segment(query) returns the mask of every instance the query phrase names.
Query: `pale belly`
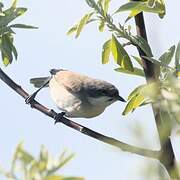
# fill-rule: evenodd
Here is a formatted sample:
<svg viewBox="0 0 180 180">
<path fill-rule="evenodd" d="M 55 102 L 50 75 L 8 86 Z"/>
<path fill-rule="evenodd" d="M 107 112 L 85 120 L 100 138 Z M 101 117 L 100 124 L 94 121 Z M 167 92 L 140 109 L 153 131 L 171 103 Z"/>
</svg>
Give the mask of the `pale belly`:
<svg viewBox="0 0 180 180">
<path fill-rule="evenodd" d="M 53 100 L 59 109 L 66 113 L 66 116 L 69 117 L 74 117 L 91 118 L 97 116 L 102 113 L 105 109 L 105 107 L 92 105 L 91 104 L 87 102 L 83 102 L 76 96 L 68 91 L 62 86 L 61 86 L 53 79 L 52 78 L 49 84 L 50 90 L 50 94 Z"/>
</svg>

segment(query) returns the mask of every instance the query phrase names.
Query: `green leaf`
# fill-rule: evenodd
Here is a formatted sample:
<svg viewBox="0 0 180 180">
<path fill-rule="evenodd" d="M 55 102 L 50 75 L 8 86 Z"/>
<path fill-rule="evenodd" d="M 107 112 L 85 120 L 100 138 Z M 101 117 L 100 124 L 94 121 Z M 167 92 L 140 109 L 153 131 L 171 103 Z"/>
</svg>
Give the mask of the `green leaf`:
<svg viewBox="0 0 180 180">
<path fill-rule="evenodd" d="M 71 28 L 68 30 L 67 35 L 69 35 L 77 31 L 78 25 L 77 24 L 75 25 Z"/>
<path fill-rule="evenodd" d="M 58 162 L 55 164 L 57 165 L 55 165 L 48 170 L 47 175 L 51 175 L 57 171 L 61 168 L 67 163 L 74 157 L 74 154 L 70 154 L 69 156 L 65 157 L 64 158 L 66 151 L 64 151 L 60 156 Z"/>
<path fill-rule="evenodd" d="M 153 63 L 158 66 L 164 67 L 164 68 L 168 70 L 170 68 L 168 65 L 164 64 L 158 60 L 154 58 L 145 56 L 143 56 L 141 57 Z M 167 69 L 167 68 L 168 68 L 168 69 Z"/>
<path fill-rule="evenodd" d="M 175 58 L 175 63 L 176 73 L 179 78 L 180 74 L 179 76 L 180 72 L 180 40 L 179 42 L 176 49 Z"/>
<path fill-rule="evenodd" d="M 7 65 L 11 64 L 12 60 L 13 59 L 11 59 L 3 52 L 1 52 L 3 63 L 5 66 L 9 66 Z"/>
<path fill-rule="evenodd" d="M 23 143 L 19 143 L 17 147 L 13 157 L 12 169 L 11 169 L 13 172 L 16 165 L 16 161 L 18 160 L 26 166 L 30 164 L 34 159 L 34 157 L 30 154 L 24 150 L 23 145 Z"/>
<path fill-rule="evenodd" d="M 60 161 L 58 165 L 56 167 L 57 170 L 61 168 L 66 164 L 73 158 L 74 158 L 74 154 L 71 154 L 66 157 L 65 158 L 61 158 L 61 155 L 59 159 Z M 56 171 L 56 170 L 55 169 L 55 171 Z"/>
<path fill-rule="evenodd" d="M 18 153 L 18 159 L 19 159 L 26 165 L 30 164 L 34 159 L 34 157 L 29 153 L 23 149 L 20 149 Z"/>
<path fill-rule="evenodd" d="M 17 0 L 13 0 L 11 7 L 13 9 L 15 9 L 17 5 Z"/>
<path fill-rule="evenodd" d="M 136 61 L 141 67 L 143 67 L 141 58 L 136 56 L 132 56 L 134 55 L 131 56 L 135 59 L 133 60 L 137 60 Z"/>
<path fill-rule="evenodd" d="M 39 160 L 37 164 L 37 170 L 38 168 L 39 172 L 43 172 L 46 171 L 48 163 L 49 157 L 49 155 L 47 149 L 46 150 L 45 146 L 42 145 L 41 148 L 39 156 Z"/>
<path fill-rule="evenodd" d="M 94 0 L 86 0 L 86 2 L 90 7 L 95 9 L 98 10 L 99 8 L 97 4 Z"/>
<path fill-rule="evenodd" d="M 106 15 L 108 11 L 110 2 L 110 0 L 104 0 L 104 7 L 103 5 L 104 9 L 103 7 L 104 11 L 104 15 Z"/>
<path fill-rule="evenodd" d="M 13 58 L 12 53 L 11 41 L 10 40 L 8 35 L 6 34 L 1 37 L 1 42 L 0 46 L 2 58 L 4 65 L 6 66 L 12 63 Z"/>
<path fill-rule="evenodd" d="M 143 70 L 138 68 L 134 67 L 134 71 L 129 71 L 122 68 L 116 68 L 115 71 L 127 74 L 135 75 L 143 77 L 145 77 L 144 72 Z"/>
<path fill-rule="evenodd" d="M 151 49 L 148 43 L 143 37 L 136 35 L 137 36 L 133 36 L 132 35 L 131 40 L 133 43 L 134 44 L 142 50 L 146 55 L 146 56 L 151 57 L 153 57 Z"/>
<path fill-rule="evenodd" d="M 38 27 L 28 25 L 22 24 L 12 24 L 14 25 L 10 25 L 9 27 L 14 28 L 18 28 L 31 29 L 38 29 Z"/>
<path fill-rule="evenodd" d="M 3 12 L 5 15 L 5 16 L 0 18 L 0 25 L 3 26 L 1 27 L 6 26 L 15 19 L 20 16 L 24 14 L 27 10 L 26 8 L 17 8 L 13 9 L 15 8 L 12 8 L 8 9 Z"/>
<path fill-rule="evenodd" d="M 175 60 L 178 64 L 180 60 L 180 40 L 179 42 L 176 49 L 175 58 Z"/>
<path fill-rule="evenodd" d="M 126 106 L 122 114 L 122 115 L 126 115 L 130 112 L 134 111 L 134 109 L 135 109 L 141 105 L 145 100 L 145 99 L 142 95 L 138 95 L 131 98 L 131 99 Z"/>
<path fill-rule="evenodd" d="M 64 180 L 64 176 L 56 175 L 51 175 L 53 176 L 48 176 L 43 179 L 45 180 Z"/>
<path fill-rule="evenodd" d="M 156 59 L 155 59 L 151 57 L 143 56 L 141 57 L 159 66 L 161 65 L 161 62 Z"/>
<path fill-rule="evenodd" d="M 102 64 L 105 64 L 109 62 L 109 59 L 111 51 L 111 39 L 107 41 L 106 41 L 103 46 L 102 57 Z"/>
<path fill-rule="evenodd" d="M 4 65 L 6 66 L 12 63 L 13 58 L 12 53 L 13 53 L 16 60 L 18 55 L 15 47 L 13 44 L 13 38 L 11 34 L 4 34 L 1 39 L 0 46 L 1 52 L 3 53 L 1 53 Z"/>
<path fill-rule="evenodd" d="M 87 23 L 90 18 L 93 14 L 94 13 L 88 13 L 90 14 L 86 14 L 80 21 L 77 28 L 76 35 L 75 37 L 77 38 L 77 36 L 78 38 L 82 30 Z"/>
<path fill-rule="evenodd" d="M 173 46 L 169 48 L 167 52 L 166 52 L 160 56 L 159 61 L 161 61 L 161 64 L 164 65 L 168 65 L 171 61 L 175 51 L 175 46 Z"/>
<path fill-rule="evenodd" d="M 146 85 L 141 85 L 137 87 L 129 94 L 128 99 L 129 100 L 133 97 L 138 95 L 140 92 L 140 90 Z"/>
<path fill-rule="evenodd" d="M 66 177 L 62 180 L 85 180 L 85 178 L 81 177 Z"/>
<path fill-rule="evenodd" d="M 156 3 L 155 1 L 154 6 L 150 6 L 149 2 L 133 1 L 131 1 L 121 6 L 115 13 L 117 13 L 125 11 L 131 11 L 130 16 L 129 14 L 128 19 L 132 17 L 133 17 L 139 13 L 143 11 L 146 12 L 155 13 L 160 14 L 158 15 L 162 18 L 165 14 L 165 6 L 160 0 L 156 0 Z"/>
<path fill-rule="evenodd" d="M 141 12 L 140 7 L 144 6 L 146 4 L 143 2 L 135 2 L 131 1 L 119 7 L 117 11 L 114 13 L 117 13 L 125 11 L 136 11 Z"/>
<path fill-rule="evenodd" d="M 101 19 L 100 22 L 99 27 L 99 31 L 102 32 L 104 31 L 105 23 L 105 21 Z"/>
<path fill-rule="evenodd" d="M 84 180 L 84 178 L 80 177 L 66 177 L 58 175 L 51 175 L 53 176 L 48 176 L 43 179 L 46 180 Z"/>
<path fill-rule="evenodd" d="M 158 97 L 160 93 L 160 84 L 157 82 L 151 82 L 153 83 L 144 84 L 146 85 L 141 85 L 136 88 L 132 91 L 128 97 L 129 102 L 128 103 L 123 112 L 123 115 L 125 115 L 130 112 L 134 111 L 137 107 L 150 103 L 154 102 Z"/>
<path fill-rule="evenodd" d="M 134 89 L 130 94 L 128 98 L 129 101 L 132 97 L 139 95 L 137 94 L 139 94 L 145 97 L 146 98 L 153 100 L 156 99 L 156 98 L 159 94 L 160 86 L 158 82 L 153 82 L 143 85 L 141 85 Z"/>
<path fill-rule="evenodd" d="M 15 32 L 9 27 L 5 27 L 7 26 L 0 28 L 0 35 L 5 35 L 3 34 L 11 33 L 15 34 Z"/>
<path fill-rule="evenodd" d="M 162 18 L 165 16 L 166 12 L 166 10 L 164 0 L 156 0 L 155 3 L 156 7 L 162 10 L 162 11 L 163 12 L 159 13 L 159 17 Z"/>
<path fill-rule="evenodd" d="M 115 62 L 119 65 L 124 69 L 128 70 L 129 71 L 134 71 L 132 63 L 129 56 L 123 47 L 118 41 L 114 35 L 112 35 L 111 46 L 111 51 L 114 58 Z"/>
<path fill-rule="evenodd" d="M 26 8 L 14 8 L 16 9 L 12 8 L 10 8 L 2 12 L 6 15 L 4 17 L 3 15 L 0 19 L 0 27 L 2 27 L 6 26 L 15 19 L 20 16 L 24 14 L 27 10 Z"/>
<path fill-rule="evenodd" d="M 148 0 L 147 4 L 148 2 L 148 6 L 152 7 L 155 3 L 156 0 Z"/>
</svg>

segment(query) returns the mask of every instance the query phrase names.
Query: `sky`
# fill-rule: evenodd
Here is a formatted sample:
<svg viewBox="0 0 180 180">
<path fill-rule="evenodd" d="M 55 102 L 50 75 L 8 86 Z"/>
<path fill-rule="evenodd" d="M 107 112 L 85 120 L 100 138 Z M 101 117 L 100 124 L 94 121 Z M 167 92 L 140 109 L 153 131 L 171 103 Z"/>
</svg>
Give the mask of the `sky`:
<svg viewBox="0 0 180 180">
<path fill-rule="evenodd" d="M 30 77 L 49 76 L 49 70 L 53 68 L 62 68 L 85 74 L 100 79 L 106 80 L 112 83 L 119 89 L 120 95 L 126 98 L 131 91 L 137 86 L 145 82 L 142 78 L 128 76 L 118 73 L 113 70 L 116 66 L 112 61 L 107 65 L 101 65 L 101 53 L 103 43 L 112 35 L 107 30 L 103 33 L 99 33 L 96 23 L 87 26 L 78 39 L 66 35 L 67 30 L 83 16 L 87 12 L 90 10 L 85 1 L 81 0 L 71 1 L 73 0 L 60 1 L 56 0 L 28 1 L 19 0 L 19 6 L 27 7 L 28 11 L 25 15 L 17 19 L 17 22 L 34 25 L 40 28 L 36 30 L 16 30 L 15 44 L 18 50 L 18 60 L 6 68 L 1 64 L 2 69 L 15 81 L 30 93 L 35 90 L 29 82 Z M 118 180 L 122 179 L 135 180 L 143 180 L 147 179 L 143 172 L 151 165 L 158 166 L 157 161 L 119 150 L 82 134 L 61 124 L 54 125 L 52 119 L 30 108 L 21 97 L 16 94 L 8 87 L 1 81 L 0 94 L 1 119 L 0 142 L 0 164 L 7 168 L 9 167 L 14 149 L 19 142 L 23 140 L 25 148 L 37 157 L 41 144 L 44 144 L 54 156 L 60 154 L 65 148 L 76 154 L 74 159 L 60 171 L 63 175 L 82 176 L 89 180 Z M 150 106 L 143 107 L 126 116 L 121 115 L 124 108 L 125 104 L 118 102 L 112 105 L 101 115 L 92 119 L 82 119 L 78 118 L 73 120 L 96 131 L 115 138 L 127 143 L 141 147 L 159 150 L 159 145 L 158 136 L 151 108 Z M 159 57 L 162 53 L 172 45 L 178 43 L 180 35 L 180 21 L 178 21 L 180 2 L 179 0 L 167 1 L 167 14 L 163 20 L 159 19 L 157 15 L 151 14 L 146 14 L 145 17 L 149 42 L 153 50 L 155 57 Z M 50 98 L 48 88 L 46 88 L 38 95 L 37 100 L 48 107 L 57 110 L 55 105 Z M 180 161 L 180 153 L 177 148 L 180 144 L 179 139 L 175 132 L 172 136 L 173 144 L 178 158 Z M 127 1 L 124 0 L 112 1 L 111 9 L 116 8 Z M 127 14 L 125 13 L 116 16 L 118 21 L 123 22 Z M 131 47 L 128 50 L 130 54 L 137 55 L 136 50 Z M 11 0 L 3 0 L 4 4 L 9 5 Z M 131 20 L 132 28 L 135 21 Z M 153 180 L 154 176 L 148 178 Z"/>
</svg>

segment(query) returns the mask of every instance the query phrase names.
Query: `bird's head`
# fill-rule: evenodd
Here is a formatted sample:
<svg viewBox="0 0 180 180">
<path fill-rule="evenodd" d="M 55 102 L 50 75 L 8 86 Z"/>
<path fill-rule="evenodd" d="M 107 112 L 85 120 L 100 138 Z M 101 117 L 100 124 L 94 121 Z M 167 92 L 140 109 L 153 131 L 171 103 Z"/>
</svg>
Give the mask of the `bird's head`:
<svg viewBox="0 0 180 180">
<path fill-rule="evenodd" d="M 94 81 L 92 85 L 89 86 L 88 93 L 88 99 L 91 104 L 98 106 L 105 106 L 105 107 L 110 105 L 116 101 L 119 101 L 126 102 L 125 99 L 120 96 L 119 93 L 118 89 L 113 85 L 105 81 L 100 81 L 96 80 L 98 81 Z"/>
</svg>

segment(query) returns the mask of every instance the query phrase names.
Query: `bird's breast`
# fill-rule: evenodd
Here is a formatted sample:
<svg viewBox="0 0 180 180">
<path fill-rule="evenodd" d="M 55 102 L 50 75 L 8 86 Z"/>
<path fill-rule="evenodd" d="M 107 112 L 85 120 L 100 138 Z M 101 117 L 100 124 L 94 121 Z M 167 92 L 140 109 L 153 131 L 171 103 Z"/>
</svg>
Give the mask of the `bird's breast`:
<svg viewBox="0 0 180 180">
<path fill-rule="evenodd" d="M 91 118 L 97 116 L 103 112 L 105 108 L 104 106 L 95 106 L 88 102 L 86 98 L 80 98 L 80 94 L 72 93 L 72 92 L 67 90 L 64 86 L 56 81 L 55 78 L 52 78 L 49 83 L 50 93 L 52 99 L 58 107 L 58 108 L 66 113 L 66 116 L 71 117 L 76 117 Z"/>
</svg>

